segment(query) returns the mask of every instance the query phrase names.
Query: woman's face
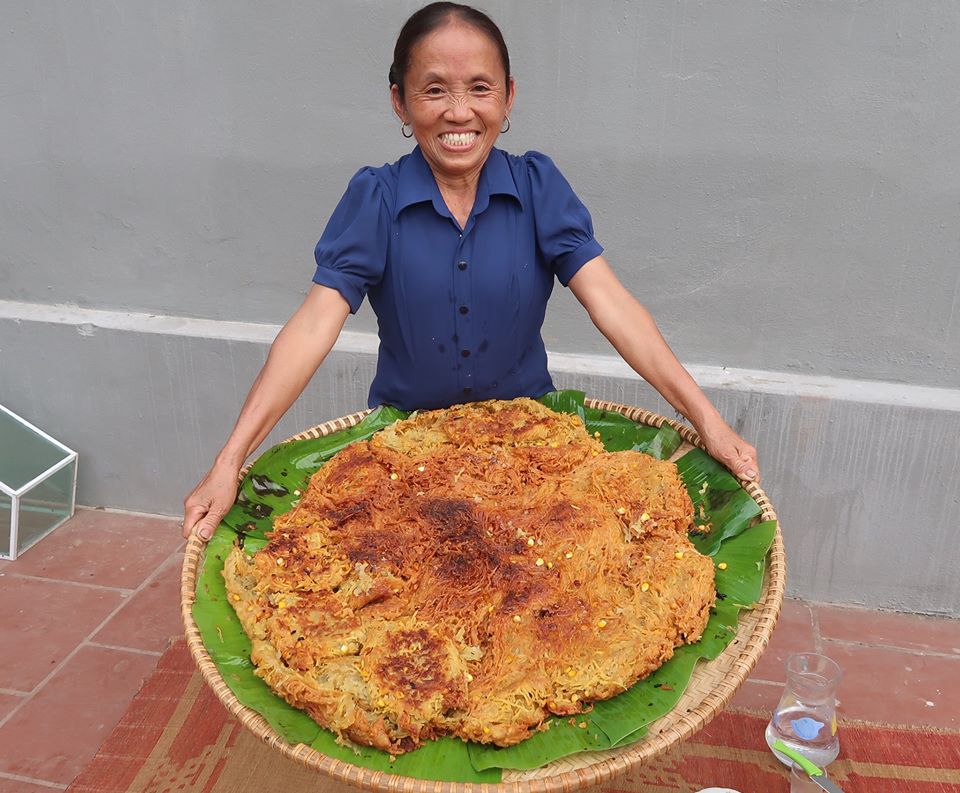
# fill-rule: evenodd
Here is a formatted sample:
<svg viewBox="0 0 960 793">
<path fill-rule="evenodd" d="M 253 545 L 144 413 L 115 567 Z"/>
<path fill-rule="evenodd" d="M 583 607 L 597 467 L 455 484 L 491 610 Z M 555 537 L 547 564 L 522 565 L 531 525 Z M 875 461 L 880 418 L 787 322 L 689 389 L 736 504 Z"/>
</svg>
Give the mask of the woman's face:
<svg viewBox="0 0 960 793">
<path fill-rule="evenodd" d="M 438 179 L 453 180 L 478 175 L 513 104 L 514 92 L 513 81 L 505 82 L 504 68 L 495 45 L 484 34 L 469 26 L 452 22 L 427 35 L 416 44 L 404 79 L 405 95 L 401 101 L 396 85 L 391 88 L 393 106 L 398 116 L 411 125 L 413 133 L 432 171 Z"/>
</svg>

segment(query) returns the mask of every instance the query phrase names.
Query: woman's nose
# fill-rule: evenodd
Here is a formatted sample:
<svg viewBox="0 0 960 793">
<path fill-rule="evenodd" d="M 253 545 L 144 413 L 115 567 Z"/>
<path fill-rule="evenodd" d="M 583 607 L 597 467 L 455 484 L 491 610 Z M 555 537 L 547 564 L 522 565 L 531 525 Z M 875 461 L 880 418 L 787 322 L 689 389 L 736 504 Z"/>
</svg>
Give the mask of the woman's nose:
<svg viewBox="0 0 960 793">
<path fill-rule="evenodd" d="M 465 120 L 469 120 L 473 115 L 473 110 L 470 102 L 470 98 L 469 94 L 457 94 L 451 93 L 448 98 L 448 104 L 446 112 L 447 118 L 452 121 Z"/>
</svg>

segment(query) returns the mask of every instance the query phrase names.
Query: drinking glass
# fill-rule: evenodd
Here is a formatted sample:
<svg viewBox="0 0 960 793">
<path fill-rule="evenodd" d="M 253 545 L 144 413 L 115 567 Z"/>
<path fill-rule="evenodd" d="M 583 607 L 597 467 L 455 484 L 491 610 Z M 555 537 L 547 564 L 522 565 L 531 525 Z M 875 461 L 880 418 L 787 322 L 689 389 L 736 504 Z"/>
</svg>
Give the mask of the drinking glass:
<svg viewBox="0 0 960 793">
<path fill-rule="evenodd" d="M 843 673 L 838 664 L 826 656 L 814 653 L 802 653 L 789 656 L 786 663 L 786 684 L 779 703 L 765 731 L 768 746 L 780 740 L 822 769 L 835 759 L 839 752 L 836 716 L 836 690 Z M 790 767 L 793 761 L 772 749 L 781 762 Z"/>
</svg>

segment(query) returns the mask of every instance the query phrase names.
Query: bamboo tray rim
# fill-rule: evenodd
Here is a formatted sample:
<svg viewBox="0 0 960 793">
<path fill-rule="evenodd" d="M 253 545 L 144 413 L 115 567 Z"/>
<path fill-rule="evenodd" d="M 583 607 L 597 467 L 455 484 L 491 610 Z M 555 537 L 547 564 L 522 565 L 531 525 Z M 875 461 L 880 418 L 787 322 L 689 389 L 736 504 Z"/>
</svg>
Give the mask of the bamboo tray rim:
<svg viewBox="0 0 960 793">
<path fill-rule="evenodd" d="M 761 508 L 760 521 L 777 520 L 775 536 L 768 555 L 761 598 L 755 608 L 747 613 L 753 615 L 753 626 L 746 629 L 740 616 L 736 638 L 718 657 L 731 659 L 731 667 L 697 704 L 656 734 L 652 731 L 638 742 L 596 754 L 603 755 L 588 765 L 553 774 L 492 784 L 422 780 L 364 768 L 325 755 L 304 744 L 292 745 L 279 735 L 260 714 L 242 704 L 229 688 L 208 653 L 192 613 L 198 576 L 207 544 L 194 535 L 187 542 L 181 574 L 181 611 L 188 648 L 204 679 L 230 713 L 262 741 L 290 759 L 342 782 L 368 790 L 397 793 L 564 793 L 606 781 L 690 738 L 711 721 L 727 704 L 755 666 L 770 639 L 784 599 L 786 584 L 786 562 L 782 535 L 777 516 L 765 492 L 755 482 L 741 479 L 740 483 Z M 684 441 L 705 451 L 699 435 L 689 426 L 641 408 L 586 397 L 585 406 L 619 413 L 633 421 L 660 428 L 665 423 L 676 429 Z M 363 410 L 314 426 L 282 442 L 319 438 L 354 426 L 373 411 Z M 687 689 L 693 687 L 704 662 L 699 660 Z M 545 772 L 555 765 L 565 765 L 564 757 L 538 769 Z M 732 648 L 739 643 L 743 647 L 734 658 Z M 249 471 L 249 464 L 240 471 L 240 479 Z M 669 719 L 677 709 L 657 721 Z"/>
</svg>

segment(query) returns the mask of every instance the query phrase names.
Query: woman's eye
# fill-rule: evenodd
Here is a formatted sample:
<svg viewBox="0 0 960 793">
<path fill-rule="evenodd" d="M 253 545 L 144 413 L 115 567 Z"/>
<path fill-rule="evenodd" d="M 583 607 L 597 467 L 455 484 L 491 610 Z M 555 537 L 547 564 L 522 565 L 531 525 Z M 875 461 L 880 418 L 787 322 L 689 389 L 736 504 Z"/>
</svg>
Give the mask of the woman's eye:
<svg viewBox="0 0 960 793">
<path fill-rule="evenodd" d="M 427 89 L 427 94 L 433 96 L 439 96 L 444 94 L 444 90 L 437 86 L 433 86 Z"/>
<path fill-rule="evenodd" d="M 482 94 L 489 93 L 490 90 L 489 86 L 480 84 L 482 85 L 477 85 L 473 87 L 473 93 L 478 93 Z"/>
</svg>

